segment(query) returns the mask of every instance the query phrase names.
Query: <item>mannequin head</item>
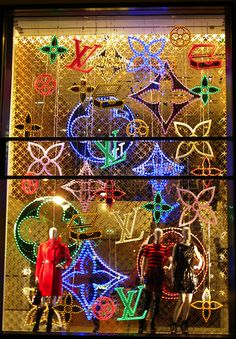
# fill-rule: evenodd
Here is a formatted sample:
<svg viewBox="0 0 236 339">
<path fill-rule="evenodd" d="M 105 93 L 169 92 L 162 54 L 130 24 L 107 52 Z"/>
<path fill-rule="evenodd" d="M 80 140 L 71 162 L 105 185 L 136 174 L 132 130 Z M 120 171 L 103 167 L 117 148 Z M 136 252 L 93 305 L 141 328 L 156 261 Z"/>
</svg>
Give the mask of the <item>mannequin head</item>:
<svg viewBox="0 0 236 339">
<path fill-rule="evenodd" d="M 190 227 L 183 227 L 182 231 L 183 237 L 183 242 L 188 243 L 190 243 L 191 239 L 191 231 Z"/>
<path fill-rule="evenodd" d="M 155 228 L 154 233 L 154 243 L 160 243 L 162 239 L 163 235 L 163 233 L 162 229 L 158 228 Z"/>
<path fill-rule="evenodd" d="M 57 239 L 57 237 L 58 233 L 57 228 L 53 227 L 52 226 L 49 230 L 49 239 Z"/>
</svg>

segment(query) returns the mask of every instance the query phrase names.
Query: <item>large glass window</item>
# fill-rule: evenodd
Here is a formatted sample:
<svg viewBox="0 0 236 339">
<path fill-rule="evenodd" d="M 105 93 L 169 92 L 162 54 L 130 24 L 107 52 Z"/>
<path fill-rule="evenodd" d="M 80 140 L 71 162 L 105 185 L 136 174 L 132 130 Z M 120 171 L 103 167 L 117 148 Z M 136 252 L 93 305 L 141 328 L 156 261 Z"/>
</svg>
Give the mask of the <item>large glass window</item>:
<svg viewBox="0 0 236 339">
<path fill-rule="evenodd" d="M 188 226 L 191 230 L 191 241 L 199 251 L 202 261 L 200 268 L 196 257 L 193 265 L 196 283 L 189 309 L 189 332 L 193 334 L 227 334 L 229 329 L 228 252 L 228 199 L 227 160 L 229 143 L 227 137 L 226 52 L 224 15 L 158 15 L 120 16 L 114 12 L 113 16 L 87 16 L 52 18 L 15 17 L 14 36 L 11 118 L 8 164 L 8 196 L 3 327 L 4 331 L 31 331 L 36 321 L 37 306 L 31 303 L 35 287 L 35 267 L 40 243 L 47 241 L 49 229 L 56 226 L 63 243 L 67 244 L 73 261 L 62 273 L 63 293 L 54 306 L 52 325 L 54 331 L 90 332 L 96 329 L 101 333 L 132 333 L 138 331 L 139 321 L 144 315 L 143 307 L 145 294 L 140 276 L 144 245 L 153 242 L 155 227 L 163 229 L 163 242 L 172 254 L 173 246 L 183 240 L 183 227 Z M 171 271 L 166 269 L 159 314 L 156 318 L 156 333 L 169 333 L 171 319 L 180 294 L 174 290 L 171 281 Z M 47 299 L 40 322 L 40 331 L 45 331 L 49 309 Z M 155 307 L 151 304 L 146 316 L 148 332 Z"/>
</svg>

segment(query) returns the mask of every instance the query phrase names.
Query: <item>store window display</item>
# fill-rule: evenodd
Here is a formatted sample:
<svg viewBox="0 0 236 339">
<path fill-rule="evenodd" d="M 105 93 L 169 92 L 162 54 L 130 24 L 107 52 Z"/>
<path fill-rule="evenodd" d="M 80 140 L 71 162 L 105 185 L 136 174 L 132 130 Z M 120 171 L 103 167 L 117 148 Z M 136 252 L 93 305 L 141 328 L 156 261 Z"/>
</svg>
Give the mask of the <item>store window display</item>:
<svg viewBox="0 0 236 339">
<path fill-rule="evenodd" d="M 40 244 L 37 257 L 35 275 L 35 281 L 38 286 L 42 296 L 41 301 L 38 307 L 36 314 L 36 321 L 32 332 L 37 332 L 39 329 L 40 320 L 42 315 L 45 308 L 45 303 L 48 302 L 48 311 L 47 326 L 46 331 L 51 333 L 52 323 L 52 319 L 54 312 L 53 306 L 54 307 L 58 299 L 62 294 L 62 270 L 68 268 L 72 261 L 68 247 L 66 244 L 62 243 L 61 239 L 58 236 L 58 229 L 52 226 L 49 230 L 49 238 L 47 241 Z"/>
<path fill-rule="evenodd" d="M 174 310 L 171 327 L 171 333 L 176 335 L 177 331 L 177 322 L 182 312 L 182 321 L 181 326 L 182 334 L 188 334 L 188 317 L 193 294 L 196 289 L 197 283 L 197 278 L 196 274 L 197 270 L 200 270 L 203 263 L 202 257 L 195 244 L 191 243 L 191 231 L 190 227 L 184 227 L 182 231 L 183 238 L 182 241 L 174 245 L 172 253 L 171 278 L 172 287 L 175 292 L 179 293 L 179 297 L 176 305 Z M 196 260 L 199 262 L 195 265 Z"/>
</svg>

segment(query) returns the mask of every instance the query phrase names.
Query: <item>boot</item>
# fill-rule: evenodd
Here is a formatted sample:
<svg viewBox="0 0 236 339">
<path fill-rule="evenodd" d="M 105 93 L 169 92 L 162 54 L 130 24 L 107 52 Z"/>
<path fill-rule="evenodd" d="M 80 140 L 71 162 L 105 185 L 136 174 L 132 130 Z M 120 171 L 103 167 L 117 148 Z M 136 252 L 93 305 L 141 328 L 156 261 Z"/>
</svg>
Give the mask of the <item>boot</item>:
<svg viewBox="0 0 236 339">
<path fill-rule="evenodd" d="M 172 321 L 171 326 L 170 324 L 171 334 L 176 334 L 177 332 L 177 322 Z"/>
<path fill-rule="evenodd" d="M 39 329 L 40 320 L 44 310 L 43 308 L 38 308 L 36 312 L 36 320 L 33 330 L 33 332 L 37 332 Z"/>
<path fill-rule="evenodd" d="M 155 326 L 155 320 L 153 320 L 151 321 L 150 332 L 151 334 L 155 334 L 156 329 Z"/>
<path fill-rule="evenodd" d="M 140 320 L 139 321 L 139 329 L 138 333 L 140 334 L 144 333 L 143 332 L 146 328 L 146 319 L 142 319 Z"/>
<path fill-rule="evenodd" d="M 188 320 L 183 320 L 185 321 L 182 321 L 181 327 L 182 333 L 183 334 L 188 334 Z"/>
<path fill-rule="evenodd" d="M 51 332 L 52 326 L 52 319 L 54 312 L 54 310 L 52 306 L 49 306 L 48 316 L 47 321 L 47 325 L 46 330 L 47 332 Z"/>
</svg>

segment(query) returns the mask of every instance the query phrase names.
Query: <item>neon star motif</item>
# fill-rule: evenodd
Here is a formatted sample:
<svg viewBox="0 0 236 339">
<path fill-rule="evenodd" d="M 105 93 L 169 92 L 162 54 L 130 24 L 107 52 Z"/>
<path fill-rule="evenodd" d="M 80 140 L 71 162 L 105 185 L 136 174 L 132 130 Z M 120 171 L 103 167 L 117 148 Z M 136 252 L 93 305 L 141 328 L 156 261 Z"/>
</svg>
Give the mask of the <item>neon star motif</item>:
<svg viewBox="0 0 236 339">
<path fill-rule="evenodd" d="M 191 171 L 192 174 L 198 176 L 219 176 L 223 175 L 223 171 L 215 167 L 211 167 L 210 159 L 206 157 L 206 158 L 203 159 L 201 166 L 196 168 L 192 170 Z M 205 187 L 209 187 L 212 181 L 213 180 L 203 180 Z"/>
<path fill-rule="evenodd" d="M 164 66 L 165 73 L 159 75 L 150 83 L 139 91 L 130 95 L 131 98 L 145 105 L 158 119 L 160 121 L 163 132 L 166 134 L 172 122 L 179 113 L 188 105 L 194 100 L 200 98 L 200 94 L 191 93 L 190 90 L 181 83 L 174 74 L 170 68 L 169 64 L 166 62 Z"/>
<path fill-rule="evenodd" d="M 163 213 L 165 213 L 170 212 L 173 208 L 173 207 L 165 203 L 164 199 L 163 201 L 161 194 L 158 191 L 154 198 L 154 202 L 152 203 L 150 202 L 143 205 L 141 207 L 149 211 L 152 211 L 155 222 L 158 223 L 161 218 Z"/>
<path fill-rule="evenodd" d="M 146 161 L 137 167 L 132 169 L 134 170 L 133 171 L 142 176 L 171 176 L 169 177 L 176 175 L 180 173 L 184 170 L 184 166 L 173 162 L 169 159 L 167 157 L 162 151 L 158 143 L 155 143 L 155 145 L 152 153 Z M 150 181 L 153 186 L 157 190 L 162 191 L 168 181 L 168 180 L 164 179 L 166 180 L 160 180 L 160 183 L 156 180 L 152 180 Z"/>
<path fill-rule="evenodd" d="M 32 118 L 30 113 L 29 112 L 26 116 L 25 121 L 23 124 L 18 124 L 14 127 L 17 129 L 23 132 L 24 132 L 24 137 L 29 137 L 31 136 L 31 132 L 38 131 L 42 128 L 41 126 L 37 124 L 33 124 L 32 122 Z"/>
<path fill-rule="evenodd" d="M 71 321 L 72 317 L 73 314 L 77 314 L 81 312 L 82 310 L 80 306 L 76 305 L 73 304 L 73 298 L 71 294 L 72 293 L 66 293 L 66 295 L 62 303 L 54 307 L 54 309 L 55 309 L 61 313 L 63 313 L 62 314 L 67 327 Z"/>
<path fill-rule="evenodd" d="M 74 195 L 80 203 L 83 211 L 86 212 L 88 209 L 90 202 L 95 198 L 95 194 L 96 192 L 99 188 L 104 189 L 105 184 L 100 180 L 88 179 L 89 180 L 82 179 L 84 180 L 75 179 L 77 180 L 73 180 L 66 184 L 60 187 L 68 191 Z M 87 161 L 85 161 L 83 166 L 78 175 L 79 176 L 84 176 L 82 175 L 90 176 L 94 176 L 94 174 L 91 169 Z"/>
<path fill-rule="evenodd" d="M 205 288 L 205 289 L 202 295 L 202 300 L 198 300 L 192 303 L 191 304 L 192 307 L 196 309 L 202 310 L 202 317 L 206 323 L 210 319 L 211 313 L 214 310 L 216 310 L 224 306 L 220 303 L 216 301 L 211 300 L 211 296 L 210 292 L 208 288 Z"/>
<path fill-rule="evenodd" d="M 207 157 L 213 157 L 213 152 L 209 142 L 207 141 L 202 140 L 200 141 L 181 141 L 178 146 L 176 152 L 175 158 L 178 159 L 183 158 L 190 155 L 193 151 L 195 151 L 202 156 Z M 197 124 L 194 128 L 185 123 L 178 122 L 174 122 L 175 131 L 178 136 L 185 137 L 204 137 L 208 136 L 210 131 L 211 125 L 211 120 L 207 120 Z"/>
<path fill-rule="evenodd" d="M 111 207 L 115 200 L 122 198 L 126 193 L 120 190 L 117 190 L 115 187 L 114 181 L 112 180 L 106 180 L 105 186 L 103 190 L 100 190 L 96 191 L 95 195 L 98 197 L 103 198 L 108 206 Z"/>
<path fill-rule="evenodd" d="M 210 94 L 214 94 L 220 91 L 220 90 L 218 87 L 214 86 L 209 86 L 208 78 L 204 75 L 202 78 L 200 86 L 196 86 L 191 89 L 190 88 L 190 92 L 201 96 L 201 101 L 203 102 L 204 106 L 208 103 Z"/>
<path fill-rule="evenodd" d="M 34 172 L 36 176 L 45 173 L 50 176 L 54 175 L 55 170 L 59 171 L 59 175 L 63 175 L 60 167 L 57 163 L 56 161 L 62 154 L 64 147 L 65 143 L 59 143 L 51 146 L 47 149 L 46 150 L 40 145 L 36 143 L 32 142 L 28 142 L 28 150 L 30 153 L 31 157 L 35 160 L 29 167 L 27 171 L 28 172 Z M 55 155 L 56 150 L 57 154 Z"/>
<path fill-rule="evenodd" d="M 93 314 L 92 310 L 92 306 L 97 298 L 102 296 L 112 289 L 118 284 L 127 279 L 127 276 L 113 270 L 108 266 L 105 263 L 102 259 L 98 257 L 89 240 L 84 241 L 78 257 L 73 262 L 69 268 L 62 275 L 63 288 L 69 291 L 76 300 L 80 303 L 84 310 L 87 318 L 89 321 L 91 319 Z"/>
<path fill-rule="evenodd" d="M 185 226 L 190 224 L 194 222 L 198 218 L 203 222 L 207 224 L 217 224 L 217 220 L 215 214 L 211 208 L 210 204 L 213 200 L 215 192 L 215 186 L 202 190 L 197 196 L 191 191 L 185 189 L 181 189 L 177 187 L 177 193 L 180 200 L 184 207 L 183 211 L 180 217 L 179 226 Z"/>
<path fill-rule="evenodd" d="M 136 37 L 128 36 L 128 41 L 131 49 L 134 54 L 135 55 L 131 58 L 127 67 L 127 71 L 131 72 L 137 72 L 143 69 L 147 68 L 156 74 L 162 74 L 164 71 L 164 64 L 162 60 L 161 60 L 159 56 L 163 50 L 165 46 L 166 40 L 163 38 L 153 40 L 148 44 Z M 152 48 L 160 46 L 156 52 L 152 52 Z M 153 67 L 153 65 L 156 66 L 158 67 Z"/>
<path fill-rule="evenodd" d="M 51 44 L 49 45 L 44 46 L 40 48 L 40 52 L 41 51 L 44 53 L 48 54 L 49 58 L 51 64 L 54 64 L 57 58 L 58 54 L 63 54 L 67 52 L 68 50 L 67 48 L 58 45 L 58 40 L 56 36 L 54 35 L 51 40 Z"/>
</svg>

